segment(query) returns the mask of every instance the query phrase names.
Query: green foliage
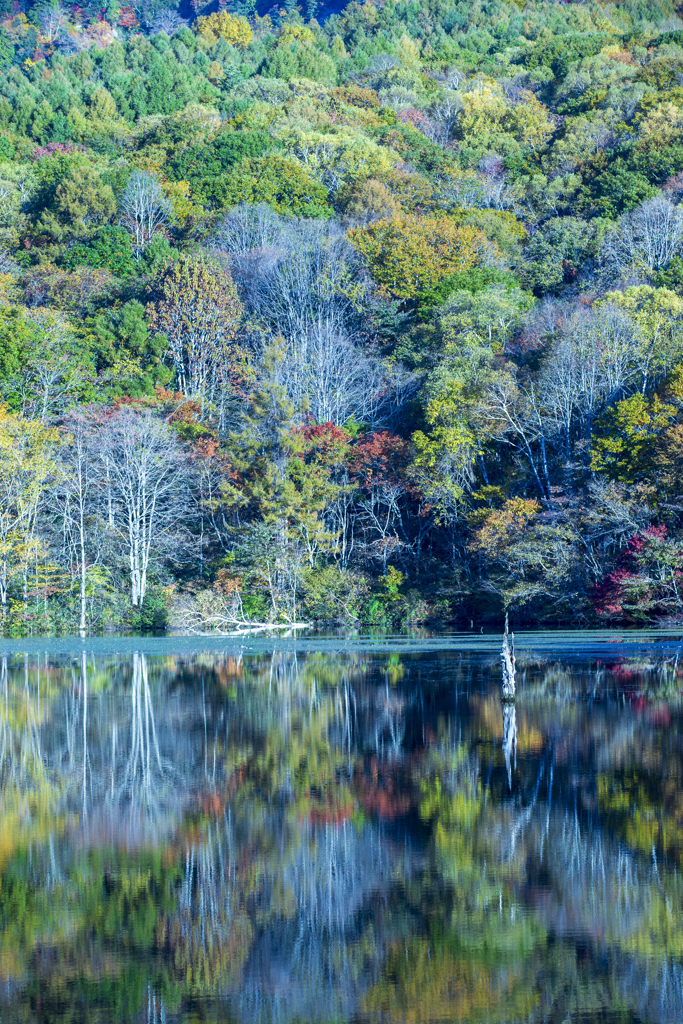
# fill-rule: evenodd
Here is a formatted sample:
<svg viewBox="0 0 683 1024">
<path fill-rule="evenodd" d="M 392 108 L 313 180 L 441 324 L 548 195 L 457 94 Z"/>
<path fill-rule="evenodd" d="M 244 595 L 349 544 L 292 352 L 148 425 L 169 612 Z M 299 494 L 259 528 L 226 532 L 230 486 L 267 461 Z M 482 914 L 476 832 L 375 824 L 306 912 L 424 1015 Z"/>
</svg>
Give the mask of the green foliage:
<svg viewBox="0 0 683 1024">
<path fill-rule="evenodd" d="M 326 188 L 310 176 L 297 160 L 274 154 L 269 156 L 245 159 L 229 175 L 210 184 L 211 197 L 216 204 L 228 207 L 244 203 L 266 203 L 278 212 L 313 218 L 329 218 L 332 214 Z"/>
<path fill-rule="evenodd" d="M 204 15 L 170 35 L 148 29 L 160 5 L 152 0 L 133 15 L 112 4 L 103 12 L 67 10 L 55 45 L 47 6 L 4 17 L 0 34 L 0 397 L 13 411 L 57 421 L 80 403 L 90 402 L 105 416 L 132 403 L 165 420 L 186 457 L 192 494 L 154 587 L 174 583 L 177 599 L 241 622 L 243 616 L 412 622 L 434 614 L 496 616 L 504 603 L 535 617 L 590 615 L 596 583 L 611 573 L 632 527 L 664 514 L 672 537 L 682 529 L 676 504 L 682 484 L 675 457 L 683 405 L 675 369 L 683 363 L 683 244 L 679 202 L 683 189 L 683 50 L 667 4 L 504 5 L 350 5 L 316 23 L 314 3 L 261 18 L 249 2 Z M 40 519 L 45 624 L 67 623 L 75 605 L 74 563 L 57 544 L 46 496 Z M 117 544 L 110 535 L 97 549 L 108 564 L 90 566 L 100 622 L 132 624 L 119 590 L 125 572 Z M 493 529 L 520 501 L 540 504 L 523 531 Z M 23 601 L 6 628 L 30 630 L 35 620 Z M 387 564 L 405 575 L 394 601 L 386 590 Z M 330 424 L 309 421 L 314 406 L 332 419 Z M 134 183 L 151 188 L 146 199 L 131 195 Z"/>
<path fill-rule="evenodd" d="M 25 364 L 30 349 L 31 333 L 22 310 L 10 307 L 1 307 L 0 312 L 0 380 L 7 381 L 18 375 Z M 15 397 L 13 405 L 19 400 Z"/>
<path fill-rule="evenodd" d="M 602 472 L 615 479 L 630 482 L 650 476 L 654 470 L 653 460 L 658 436 L 674 419 L 677 411 L 674 405 L 665 403 L 656 395 L 648 400 L 643 394 L 636 394 L 617 403 L 606 415 L 598 427 L 599 434 L 591 449 L 591 469 Z"/>
<path fill-rule="evenodd" d="M 98 234 L 87 244 L 77 243 L 68 248 L 62 260 L 62 265 L 70 271 L 80 266 L 103 268 L 120 277 L 128 277 L 137 273 L 137 265 L 132 255 L 129 233 L 125 229 L 114 226 L 108 226 L 99 230 Z"/>
<path fill-rule="evenodd" d="M 336 84 L 337 70 L 334 62 L 327 54 L 321 53 L 308 43 L 294 39 L 279 42 L 262 67 L 262 74 L 269 78 L 277 78 L 286 81 L 305 79 L 329 85 Z"/>
<path fill-rule="evenodd" d="M 514 275 L 509 272 L 493 267 L 475 267 L 468 271 L 444 276 L 434 288 L 426 290 L 421 294 L 418 305 L 418 315 L 420 319 L 429 319 L 436 308 L 445 304 L 454 293 L 465 291 L 476 294 L 491 285 L 499 284 L 509 288 L 517 288 L 517 280 Z"/>
<path fill-rule="evenodd" d="M 261 131 L 232 131 L 221 133 L 207 145 L 190 147 L 184 150 L 173 160 L 171 167 L 175 178 L 189 181 L 192 186 L 208 199 L 214 198 L 221 186 L 215 184 L 216 180 L 223 177 L 245 158 L 259 158 L 274 145 L 268 133 Z"/>
<path fill-rule="evenodd" d="M 593 225 L 574 217 L 549 218 L 534 235 L 524 249 L 524 265 L 522 272 L 525 282 L 539 294 L 561 291 L 563 285 L 572 283 L 586 267 L 591 265 L 597 254 L 595 229 Z"/>
<path fill-rule="evenodd" d="M 144 306 L 136 300 L 131 300 L 118 309 L 108 310 L 97 315 L 92 321 L 93 347 L 97 372 L 106 384 L 106 389 L 111 396 L 130 395 L 134 397 L 153 394 L 156 386 L 167 386 L 173 372 L 161 362 L 166 348 L 166 340 L 162 335 L 151 333 L 147 325 Z"/>
</svg>

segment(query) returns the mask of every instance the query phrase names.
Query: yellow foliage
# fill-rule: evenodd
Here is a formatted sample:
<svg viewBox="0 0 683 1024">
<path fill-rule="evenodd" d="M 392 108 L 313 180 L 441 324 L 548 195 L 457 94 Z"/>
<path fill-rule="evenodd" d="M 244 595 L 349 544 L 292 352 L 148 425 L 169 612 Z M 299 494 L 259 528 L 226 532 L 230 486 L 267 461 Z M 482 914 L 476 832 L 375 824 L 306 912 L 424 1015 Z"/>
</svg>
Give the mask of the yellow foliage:
<svg viewBox="0 0 683 1024">
<path fill-rule="evenodd" d="M 219 84 L 225 77 L 225 72 L 221 64 L 217 61 L 212 61 L 209 65 L 206 71 L 206 77 L 215 85 Z"/>
<path fill-rule="evenodd" d="M 389 219 L 381 220 L 367 227 L 352 229 L 348 236 L 356 248 L 366 256 L 375 281 L 387 292 L 399 298 L 413 298 L 437 284 L 444 276 L 469 270 L 478 265 L 496 263 L 499 255 L 498 247 L 489 241 L 483 232 L 469 226 L 460 226 L 452 217 L 403 215 Z"/>
<path fill-rule="evenodd" d="M 683 130 L 683 109 L 671 103 L 659 104 L 645 115 L 639 125 L 639 143 L 649 149 L 655 147 L 664 147 L 678 141 Z"/>
<path fill-rule="evenodd" d="M 30 562 L 37 552 L 36 525 L 41 500 L 48 481 L 57 471 L 55 454 L 60 434 L 55 428 L 48 428 L 40 420 L 29 420 L 11 414 L 6 407 L 0 406 L 0 574 L 5 588 L 9 579 L 22 573 L 25 581 Z"/>
<path fill-rule="evenodd" d="M 383 178 L 390 174 L 398 158 L 390 149 L 379 145 L 358 132 L 345 127 L 328 132 L 303 132 L 297 127 L 293 130 L 280 136 L 288 152 L 299 160 L 316 176 L 326 172 L 357 185 L 359 181 L 370 178 Z"/>
<path fill-rule="evenodd" d="M 529 93 L 522 102 L 515 105 L 506 119 L 506 128 L 517 138 L 520 143 L 532 151 L 536 151 L 545 145 L 554 130 L 554 126 L 546 109 L 533 94 Z"/>
<path fill-rule="evenodd" d="M 92 119 L 99 120 L 116 120 L 118 116 L 116 104 L 112 96 L 106 88 L 100 87 L 94 92 L 90 101 L 90 107 L 89 114 Z"/>
<path fill-rule="evenodd" d="M 487 83 L 480 83 L 477 88 L 463 94 L 463 109 L 458 122 L 460 129 L 465 136 L 476 135 L 493 131 L 500 132 L 504 130 L 503 123 L 508 110 L 508 104 L 499 86 Z"/>
<path fill-rule="evenodd" d="M 279 42 L 284 44 L 296 41 L 309 46 L 315 44 L 315 37 L 312 31 L 304 26 L 294 25 L 286 25 L 282 31 Z"/>
<path fill-rule="evenodd" d="M 222 128 L 222 120 L 218 110 L 201 103 L 191 103 L 176 113 L 170 118 L 164 120 L 178 126 L 187 144 L 192 145 L 199 145 L 204 143 L 215 135 Z M 144 131 L 143 121 L 140 128 Z M 209 64 L 209 69 L 213 66 Z"/>
<path fill-rule="evenodd" d="M 668 371 L 683 359 L 683 299 L 674 292 L 666 288 L 656 288 L 646 285 L 627 287 L 624 292 L 609 292 L 594 305 L 598 309 L 602 303 L 618 306 L 627 311 L 630 317 L 640 330 L 644 344 L 644 353 L 649 352 L 650 365 L 660 370 Z"/>
<path fill-rule="evenodd" d="M 341 37 L 337 34 L 334 38 L 332 45 L 332 51 L 338 59 L 345 59 L 348 57 L 348 53 Z"/>
<path fill-rule="evenodd" d="M 4 306 L 13 305 L 20 301 L 21 293 L 13 274 L 9 273 L 0 273 L 0 305 Z"/>
<path fill-rule="evenodd" d="M 182 180 L 173 182 L 168 181 L 163 183 L 162 187 L 164 193 L 171 202 L 176 219 L 181 223 L 185 222 L 194 212 L 196 208 L 191 199 L 190 185 L 187 181 Z"/>
<path fill-rule="evenodd" d="M 232 45 L 240 49 L 245 49 L 253 39 L 253 32 L 246 18 L 240 16 L 236 16 L 224 11 L 219 13 L 214 13 L 198 19 L 196 25 L 199 34 L 211 43 L 216 43 L 219 38 L 224 38 Z"/>
<path fill-rule="evenodd" d="M 414 40 L 404 33 L 395 48 L 397 56 L 403 67 L 419 70 L 420 65 L 419 50 Z"/>
<path fill-rule="evenodd" d="M 87 121 L 85 115 L 76 106 L 72 106 L 69 110 L 67 117 L 67 121 L 72 132 L 72 136 L 79 139 L 83 136 L 87 129 Z"/>
<path fill-rule="evenodd" d="M 673 370 L 667 379 L 666 386 L 667 397 L 678 403 L 683 404 L 683 365 L 678 365 Z"/>
<path fill-rule="evenodd" d="M 360 221 L 371 221 L 376 219 L 389 218 L 400 215 L 401 211 L 400 204 L 383 183 L 374 179 L 369 179 L 356 184 L 352 190 L 345 210 L 347 217 Z"/>
<path fill-rule="evenodd" d="M 423 1024 L 428 1021 L 462 1021 L 502 1019 L 513 1006 L 516 1019 L 528 1019 L 537 998 L 530 987 L 521 983 L 521 970 L 491 968 L 487 963 L 478 963 L 443 946 L 430 947 L 429 940 L 419 938 L 397 944 L 390 949 L 383 977 L 363 999 L 362 1007 L 366 1015 L 375 1019 L 390 1020 L 406 1024 Z"/>
<path fill-rule="evenodd" d="M 512 135 L 523 145 L 532 150 L 537 150 L 547 142 L 555 128 L 547 110 L 530 91 L 524 93 L 521 101 L 513 105 L 508 102 L 500 86 L 494 83 L 482 82 L 474 89 L 463 94 L 464 108 L 458 122 L 459 130 L 464 137 L 482 137 L 502 133 Z"/>
<path fill-rule="evenodd" d="M 507 500 L 501 509 L 487 510 L 482 524 L 473 536 L 473 547 L 493 557 L 502 551 L 510 544 L 519 539 L 540 511 L 540 505 L 536 500 L 518 497 Z"/>
</svg>

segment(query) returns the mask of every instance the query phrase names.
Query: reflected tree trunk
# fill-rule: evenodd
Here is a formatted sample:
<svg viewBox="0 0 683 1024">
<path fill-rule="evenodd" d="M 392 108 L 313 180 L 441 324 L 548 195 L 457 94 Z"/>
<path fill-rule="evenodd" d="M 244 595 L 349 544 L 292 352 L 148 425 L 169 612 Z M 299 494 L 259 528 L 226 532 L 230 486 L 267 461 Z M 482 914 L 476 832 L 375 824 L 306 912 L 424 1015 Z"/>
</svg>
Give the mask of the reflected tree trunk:
<svg viewBox="0 0 683 1024">
<path fill-rule="evenodd" d="M 121 791 L 127 793 L 132 802 L 143 801 L 149 809 L 152 803 L 152 767 L 151 762 L 152 744 L 154 749 L 154 756 L 160 776 L 164 776 L 158 744 L 148 679 L 147 662 L 144 654 L 136 651 L 133 656 L 133 674 L 131 688 L 131 746 L 122 784 Z"/>
<path fill-rule="evenodd" d="M 81 680 L 83 692 L 83 814 L 84 820 L 87 816 L 87 764 L 88 758 L 87 735 L 87 663 L 85 649 L 82 653 L 81 668 Z"/>
<path fill-rule="evenodd" d="M 511 791 L 512 785 L 512 767 L 516 768 L 517 733 L 516 712 L 516 707 L 512 704 L 505 704 L 503 707 L 503 749 L 507 771 L 509 788 Z"/>
</svg>

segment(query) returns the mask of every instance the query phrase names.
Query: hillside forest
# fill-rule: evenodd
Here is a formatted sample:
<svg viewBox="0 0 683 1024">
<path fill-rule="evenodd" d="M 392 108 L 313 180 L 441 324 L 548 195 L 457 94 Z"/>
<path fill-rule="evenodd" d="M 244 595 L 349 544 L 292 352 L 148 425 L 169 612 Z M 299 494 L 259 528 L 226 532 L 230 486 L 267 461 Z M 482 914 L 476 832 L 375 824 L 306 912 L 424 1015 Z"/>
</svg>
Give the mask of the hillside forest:
<svg viewBox="0 0 683 1024">
<path fill-rule="evenodd" d="M 327 9 L 311 0 L 265 11 L 249 0 L 174 8 L 159 0 L 129 6 L 0 0 L 0 615 L 5 635 L 136 630 L 237 631 L 276 623 L 388 628 L 426 624 L 480 630 L 510 612 L 516 624 L 631 625 L 682 621 L 683 598 L 683 21 L 668 0 L 568 3 L 515 0 L 387 0 Z"/>
</svg>

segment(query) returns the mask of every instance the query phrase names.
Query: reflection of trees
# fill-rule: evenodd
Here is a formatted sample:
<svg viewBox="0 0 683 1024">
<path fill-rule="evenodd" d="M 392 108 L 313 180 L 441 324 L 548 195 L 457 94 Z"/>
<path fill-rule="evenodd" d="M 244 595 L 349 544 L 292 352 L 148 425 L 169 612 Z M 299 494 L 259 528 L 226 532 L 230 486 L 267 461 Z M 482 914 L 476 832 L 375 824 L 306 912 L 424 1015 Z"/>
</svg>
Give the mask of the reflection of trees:
<svg viewBox="0 0 683 1024">
<path fill-rule="evenodd" d="M 503 749 L 507 771 L 508 779 L 508 787 L 512 789 L 512 763 L 514 758 L 514 767 L 516 768 L 517 735 L 516 714 L 516 709 L 514 705 L 506 704 L 503 707 Z"/>
<path fill-rule="evenodd" d="M 383 977 L 365 996 L 362 1003 L 363 1013 L 373 1020 L 384 1020 L 406 1024 L 421 1024 L 425 1021 L 506 1021 L 515 1022 L 528 1020 L 535 1000 L 530 980 L 521 961 L 514 965 L 496 965 L 462 953 L 451 943 L 420 938 L 413 938 L 392 945 L 388 953 Z"/>
<path fill-rule="evenodd" d="M 196 992 L 223 992 L 237 981 L 252 938 L 252 923 L 244 912 L 242 879 L 237 877 L 231 824 L 226 817 L 211 825 L 203 842 L 190 844 L 185 850 L 184 872 L 176 911 L 163 918 L 157 938 L 167 941 L 175 970 Z"/>
<path fill-rule="evenodd" d="M 451 933 L 458 938 L 458 964 L 451 959 L 450 971 L 464 978 L 475 963 L 480 981 L 490 976 L 489 1020 L 528 1019 L 511 1013 L 511 994 L 505 995 L 498 1011 L 493 1010 L 495 983 L 479 951 L 495 949 L 501 967 L 514 949 L 515 961 L 543 965 L 542 975 L 530 970 L 525 981 L 553 1019 L 563 1020 L 567 1014 L 598 1012 L 619 998 L 643 1019 L 665 1023 L 681 1020 L 683 965 L 683 887 L 671 861 L 664 863 L 662 853 L 676 846 L 667 836 L 676 836 L 678 807 L 667 780 L 681 778 L 680 752 L 665 708 L 644 708 L 641 716 L 623 712 L 623 705 L 582 705 L 560 699 L 518 703 L 516 710 L 518 765 L 511 781 L 512 725 L 496 697 L 469 700 L 475 715 L 479 759 L 491 766 L 480 781 L 478 762 L 464 745 L 444 744 L 423 783 L 422 815 L 430 822 L 439 875 L 454 882 Z M 430 984 L 443 1000 L 441 1015 L 458 1019 L 459 1003 L 446 981 L 434 976 Z M 393 1007 L 400 1020 L 401 995 L 392 999 L 381 987 L 374 991 L 369 1006 Z M 430 971 L 435 972 L 440 953 L 433 947 Z M 547 1019 L 531 1012 L 531 1021 Z M 675 813 L 667 816 L 667 799 Z"/>
<path fill-rule="evenodd" d="M 360 829 L 349 822 L 338 824 L 299 826 L 282 862 L 272 861 L 261 897 L 270 908 L 267 926 L 263 928 L 245 966 L 244 977 L 237 1003 L 240 1019 L 278 1021 L 344 1019 L 355 1010 L 369 976 L 375 974 L 396 923 L 391 913 L 383 915 L 379 931 L 376 906 L 389 903 L 397 876 L 408 882 L 417 867 L 415 852 L 390 840 L 379 826 L 367 824 Z"/>
<path fill-rule="evenodd" d="M 180 703 L 168 688 L 172 678 L 163 662 L 154 664 L 154 683 L 144 654 L 135 653 L 130 660 L 111 658 L 96 661 L 82 653 L 76 660 L 50 666 L 26 657 L 19 662 L 4 658 L 0 664 L 0 796 L 7 820 L 10 802 L 25 821 L 29 805 L 52 819 L 55 828 L 64 813 L 76 812 L 96 842 L 104 831 L 120 840 L 125 819 L 129 841 L 156 822 L 155 828 L 165 819 L 167 831 L 176 823 L 186 797 L 183 776 L 201 756 L 204 730 L 181 728 L 189 712 L 196 724 L 196 699 Z M 26 834 L 25 824 L 12 830 Z"/>
<path fill-rule="evenodd" d="M 592 694 L 589 677 L 558 666 L 518 663 L 522 675 L 517 705 L 504 709 L 482 661 L 432 659 L 427 682 L 407 662 L 339 653 L 301 657 L 281 652 L 269 657 L 82 658 L 57 666 L 10 660 L 0 667 L 0 790 L 3 800 L 45 792 L 46 818 L 35 808 L 0 822 L 0 967 L 12 975 L 15 995 L 23 977 L 65 998 L 66 986 L 87 976 L 103 1006 L 112 992 L 131 988 L 130 1005 L 151 1024 L 209 1007 L 214 994 L 226 1000 L 216 1013 L 252 1023 L 336 1019 L 558 1021 L 601 1012 L 618 998 L 642 1019 L 664 1024 L 681 1018 L 682 886 L 675 871 L 683 834 L 683 772 L 673 708 L 565 700 L 575 677 L 580 694 Z M 6 821 L 14 838 L 30 836 L 30 850 L 5 847 Z M 22 906 L 22 932 L 9 926 L 11 907 Z"/>
<path fill-rule="evenodd" d="M 130 746 L 118 790 L 118 794 L 125 795 L 133 803 L 142 802 L 148 809 L 155 804 L 155 789 L 165 782 L 165 773 L 162 766 L 148 677 L 147 662 L 144 654 L 134 652 L 131 691 L 131 715 Z M 112 776 L 115 777 L 115 743 L 116 731 L 112 731 L 112 747 L 113 755 Z"/>
<path fill-rule="evenodd" d="M 18 846 L 46 839 L 54 827 L 60 824 L 53 818 L 53 809 L 58 790 L 46 769 L 46 757 L 41 730 L 49 710 L 46 694 L 49 674 L 39 665 L 31 667 L 27 657 L 13 672 L 7 657 L 3 657 L 0 663 L 0 871 L 4 862 Z"/>
<path fill-rule="evenodd" d="M 234 989 L 234 1006 L 241 1020 L 327 1019 L 346 1016 L 356 1008 L 369 970 L 375 971 L 390 930 L 385 919 L 379 935 L 370 927 L 377 901 L 388 900 L 398 877 L 411 878 L 417 861 L 411 844 L 393 842 L 380 824 L 350 820 L 356 805 L 352 786 L 365 749 L 386 751 L 394 760 L 401 757 L 406 699 L 384 678 L 369 678 L 366 663 L 356 656 L 314 656 L 299 660 L 295 655 L 280 654 L 240 667 L 242 683 L 234 707 L 239 715 L 242 762 L 237 770 L 242 782 L 234 791 L 229 819 L 231 828 L 224 845 L 241 864 L 231 906 L 255 900 L 257 908 L 253 944 L 244 963 L 240 984 Z M 235 884 L 224 879 L 227 864 L 224 857 L 222 892 Z M 226 767 L 239 762 L 239 756 L 226 753 Z M 244 876 L 254 878 L 254 890 L 245 890 Z M 361 952 L 363 939 L 370 928 L 366 950 Z M 236 747 L 238 734 L 234 725 L 230 728 Z"/>
<path fill-rule="evenodd" d="M 22 685 L 15 679 L 11 688 L 8 670 L 8 660 L 6 656 L 1 660 L 0 677 L 0 721 L 2 725 L 2 737 L 0 743 L 0 785 L 5 793 L 10 789 L 34 790 L 46 781 L 46 776 L 41 745 L 41 733 L 42 713 L 40 697 L 41 676 L 39 666 L 35 673 L 30 673 L 28 658 L 24 660 Z"/>
</svg>

